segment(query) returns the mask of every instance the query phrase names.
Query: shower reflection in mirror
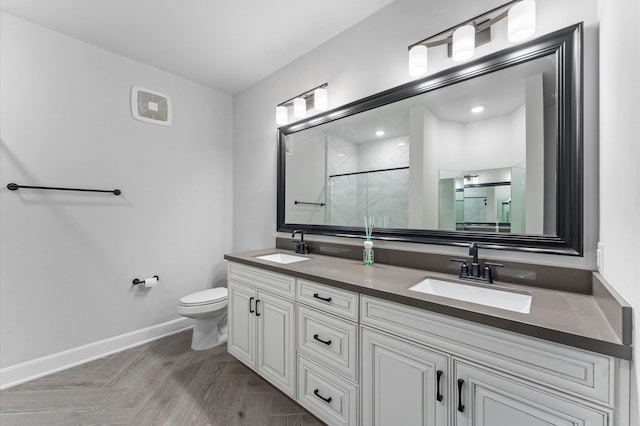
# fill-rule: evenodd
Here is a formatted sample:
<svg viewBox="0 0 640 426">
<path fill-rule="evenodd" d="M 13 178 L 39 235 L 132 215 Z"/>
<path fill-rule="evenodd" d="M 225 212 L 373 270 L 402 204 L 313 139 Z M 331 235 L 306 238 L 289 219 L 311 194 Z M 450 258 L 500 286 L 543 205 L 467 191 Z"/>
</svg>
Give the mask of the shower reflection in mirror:
<svg viewBox="0 0 640 426">
<path fill-rule="evenodd" d="M 526 198 L 526 164 L 522 163 L 511 168 L 504 168 L 468 171 L 460 171 L 440 170 L 438 223 L 440 230 L 473 231 L 508 233 L 524 233 L 526 226 L 527 209 Z M 536 212 L 541 206 L 529 206 L 530 216 L 541 216 L 541 211 Z"/>
</svg>

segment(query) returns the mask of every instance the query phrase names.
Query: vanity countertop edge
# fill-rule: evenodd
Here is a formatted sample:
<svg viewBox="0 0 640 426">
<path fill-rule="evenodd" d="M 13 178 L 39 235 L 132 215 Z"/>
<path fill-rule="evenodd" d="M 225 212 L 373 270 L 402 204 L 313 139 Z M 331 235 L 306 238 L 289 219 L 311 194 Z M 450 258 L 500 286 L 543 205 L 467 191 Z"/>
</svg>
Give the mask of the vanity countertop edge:
<svg viewBox="0 0 640 426">
<path fill-rule="evenodd" d="M 226 260 L 336 287 L 448 316 L 590 351 L 627 360 L 632 360 L 632 348 L 614 328 L 601 309 L 595 296 L 548 289 L 496 281 L 492 286 L 528 292 L 532 295 L 531 309 L 529 315 L 412 291 L 407 288 L 428 277 L 452 280 L 457 277 L 442 273 L 383 264 L 376 264 L 371 267 L 364 267 L 360 261 L 316 254 L 298 255 L 310 258 L 306 261 L 282 264 L 256 258 L 260 256 L 275 253 L 295 254 L 291 251 L 275 248 L 224 254 Z"/>
</svg>

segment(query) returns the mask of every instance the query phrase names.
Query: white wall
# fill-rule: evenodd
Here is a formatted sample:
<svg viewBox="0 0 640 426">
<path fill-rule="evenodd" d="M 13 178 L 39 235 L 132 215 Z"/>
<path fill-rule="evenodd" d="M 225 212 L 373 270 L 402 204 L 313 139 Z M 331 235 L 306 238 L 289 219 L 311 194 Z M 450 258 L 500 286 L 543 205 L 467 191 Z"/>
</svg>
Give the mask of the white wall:
<svg viewBox="0 0 640 426">
<path fill-rule="evenodd" d="M 526 99 L 525 140 L 527 141 L 525 149 L 526 153 L 526 206 L 525 229 L 527 233 L 538 234 L 544 234 L 545 226 L 555 231 L 555 216 L 552 221 L 554 226 L 550 227 L 548 223 L 545 225 L 544 210 L 549 208 L 545 204 L 545 172 L 544 110 L 543 87 L 543 76 L 540 74 L 527 77 L 526 82 Z M 555 187 L 555 181 L 556 174 L 554 169 L 552 181 L 546 183 L 547 187 Z M 518 164 L 522 161 L 518 161 L 513 164 Z M 540 208 L 545 205 L 544 209 Z"/>
<path fill-rule="evenodd" d="M 176 313 L 177 299 L 191 292 L 225 284 L 226 272 L 223 254 L 232 250 L 232 97 L 3 13 L 1 17 L 0 190 L 0 323 L 2 368 L 180 318 Z M 131 85 L 138 85 L 171 95 L 174 108 L 173 127 L 165 127 L 132 120 L 129 101 Z M 5 188 L 9 182 L 28 185 L 121 189 L 123 195 L 46 192 L 23 189 L 13 193 Z M 160 276 L 160 284 L 149 291 L 131 287 L 131 280 L 156 274 Z"/>
<path fill-rule="evenodd" d="M 438 166 L 440 170 L 457 170 L 464 171 L 479 170 L 509 167 L 526 162 L 526 109 L 524 104 L 510 114 L 464 123 L 449 121 L 438 120 L 439 160 Z M 543 145 L 539 144 L 539 151 Z"/>
<path fill-rule="evenodd" d="M 640 23 L 640 3 L 636 0 L 601 0 L 600 5 L 600 240 L 604 244 L 603 259 L 603 273 L 606 279 L 622 293 L 635 309 L 634 316 L 634 344 L 637 349 L 640 325 L 640 282 L 638 278 L 638 266 L 640 262 L 640 253 L 636 245 L 640 239 L 640 191 L 638 187 L 640 180 L 640 138 L 640 107 L 638 103 L 640 96 Z M 640 382 L 640 374 L 636 362 L 632 366 L 632 425 L 640 424 L 638 387 Z M 637 362 L 638 353 L 636 348 L 633 355 Z"/>
<path fill-rule="evenodd" d="M 285 218 L 288 223 L 298 223 L 325 224 L 327 220 L 326 207 L 306 204 L 295 204 L 295 200 L 306 203 L 327 203 L 327 170 L 326 166 L 327 150 L 326 136 L 324 132 L 314 129 L 298 137 L 290 138 L 290 150 L 287 154 L 286 161 L 286 175 L 295 177 L 286 188 Z M 308 163 L 310 158 L 315 159 L 313 163 Z"/>
<path fill-rule="evenodd" d="M 234 212 L 234 250 L 242 250 L 272 246 L 274 241 L 276 190 L 276 126 L 274 122 L 274 109 L 279 102 L 322 82 L 328 81 L 330 107 L 336 107 L 409 81 L 407 70 L 407 46 L 413 43 L 502 4 L 499 0 L 484 0 L 473 2 L 458 0 L 442 2 L 435 8 L 432 3 L 419 0 L 397 0 L 385 8 L 258 83 L 235 98 Z M 538 35 L 550 32 L 583 21 L 585 26 L 585 161 L 588 171 L 597 167 L 597 0 L 567 0 L 560 2 L 549 0 L 538 0 Z M 597 185 L 597 175 L 586 173 L 585 192 L 585 257 L 574 257 L 524 254 L 504 251 L 491 253 L 496 259 L 513 260 L 594 269 L 598 219 L 596 194 L 591 189 Z M 495 28 L 503 37 L 478 48 L 476 54 L 481 55 L 507 47 L 506 28 Z M 433 50 L 430 59 L 431 73 L 455 65 L 444 53 Z M 465 251 L 453 247 L 417 245 L 408 245 L 416 250 L 458 254 Z M 265 214 L 258 218 L 253 215 L 251 207 L 257 200 L 268 207 Z"/>
</svg>

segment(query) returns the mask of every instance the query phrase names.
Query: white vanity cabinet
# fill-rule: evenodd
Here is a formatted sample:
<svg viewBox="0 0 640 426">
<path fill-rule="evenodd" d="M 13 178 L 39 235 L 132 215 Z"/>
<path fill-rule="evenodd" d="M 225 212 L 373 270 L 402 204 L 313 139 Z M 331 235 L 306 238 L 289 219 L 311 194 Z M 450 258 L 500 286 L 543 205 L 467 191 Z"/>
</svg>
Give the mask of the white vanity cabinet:
<svg viewBox="0 0 640 426">
<path fill-rule="evenodd" d="M 329 425 L 398 426 L 629 426 L 629 361 L 500 329 L 320 283 L 230 261 L 228 276 L 229 352 Z"/>
<path fill-rule="evenodd" d="M 228 280 L 229 297 L 228 302 L 228 352 L 245 364 L 288 395 L 295 397 L 296 374 L 294 306 L 295 278 L 234 263 L 229 263 Z"/>
<path fill-rule="evenodd" d="M 362 411 L 363 425 L 398 425 L 393 419 L 403 415 L 402 425 L 516 426 L 619 426 L 628 425 L 628 419 L 624 414 L 624 390 L 618 391 L 627 381 L 618 382 L 619 361 L 614 358 L 463 321 L 403 305 L 361 295 L 362 387 Z M 442 389 L 442 402 L 433 396 Z M 437 371 L 442 371 L 441 382 L 437 383 Z"/>
<path fill-rule="evenodd" d="M 299 403 L 319 418 L 331 425 L 358 425 L 358 354 L 358 294 L 298 278 L 296 288 L 298 336 L 297 340 L 298 362 L 298 380 L 297 399 Z"/>
</svg>

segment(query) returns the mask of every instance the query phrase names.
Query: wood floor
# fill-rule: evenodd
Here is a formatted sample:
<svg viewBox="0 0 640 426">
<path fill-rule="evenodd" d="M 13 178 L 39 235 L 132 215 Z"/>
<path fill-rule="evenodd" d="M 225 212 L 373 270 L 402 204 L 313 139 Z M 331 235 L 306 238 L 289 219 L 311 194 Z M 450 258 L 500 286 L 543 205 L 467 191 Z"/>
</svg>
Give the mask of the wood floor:
<svg viewBox="0 0 640 426">
<path fill-rule="evenodd" d="M 17 386 L 0 392 L 0 425 L 208 425 L 215 426 L 248 425 L 283 425 L 318 426 L 322 423 L 226 352 L 226 345 L 206 351 L 190 351 L 191 330 L 168 337 Z"/>
</svg>

